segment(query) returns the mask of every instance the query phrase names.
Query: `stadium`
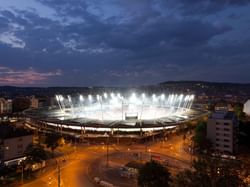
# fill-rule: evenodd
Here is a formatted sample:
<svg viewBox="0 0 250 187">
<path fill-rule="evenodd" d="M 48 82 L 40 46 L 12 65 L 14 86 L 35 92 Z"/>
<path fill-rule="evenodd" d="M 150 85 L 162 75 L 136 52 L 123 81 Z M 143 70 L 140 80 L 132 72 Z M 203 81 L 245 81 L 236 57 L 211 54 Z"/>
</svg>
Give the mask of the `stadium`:
<svg viewBox="0 0 250 187">
<path fill-rule="evenodd" d="M 118 93 L 105 93 L 98 94 L 78 95 L 70 96 L 72 95 L 55 95 L 56 106 L 29 110 L 25 111 L 27 125 L 48 131 L 57 131 L 68 134 L 72 133 L 90 137 L 105 136 L 107 133 L 115 136 L 136 135 L 144 135 L 150 133 L 160 132 L 174 128 L 178 125 L 197 118 L 204 114 L 202 110 L 193 109 L 192 106 L 195 96 L 190 94 L 189 95 L 179 94 L 168 94 L 162 93 L 158 94 L 134 93 L 128 93 L 124 94 Z"/>
</svg>

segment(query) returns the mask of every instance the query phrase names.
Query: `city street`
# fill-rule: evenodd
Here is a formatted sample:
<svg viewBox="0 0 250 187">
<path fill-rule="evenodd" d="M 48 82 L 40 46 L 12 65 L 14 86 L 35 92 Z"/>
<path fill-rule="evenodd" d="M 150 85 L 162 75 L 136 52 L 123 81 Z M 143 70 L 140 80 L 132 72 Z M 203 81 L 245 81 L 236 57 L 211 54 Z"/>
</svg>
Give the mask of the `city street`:
<svg viewBox="0 0 250 187">
<path fill-rule="evenodd" d="M 93 179 L 93 177 L 98 177 L 105 180 L 109 181 L 113 181 L 113 179 L 109 180 L 106 174 L 102 172 L 105 166 L 101 165 L 97 161 L 102 159 L 106 164 L 106 145 L 78 145 L 75 153 L 70 154 L 69 156 L 65 156 L 66 161 L 61 160 L 57 162 L 60 164 L 60 173 L 56 167 L 55 169 L 46 172 L 32 182 L 23 185 L 23 187 L 47 187 L 51 186 L 55 187 L 58 186 L 58 178 L 59 172 L 60 174 L 60 183 L 62 187 L 91 187 L 95 186 Z M 146 154 L 161 155 L 161 158 L 167 160 L 172 163 L 176 165 L 175 167 L 181 168 L 185 168 L 189 166 L 191 156 L 183 150 L 183 140 L 181 136 L 174 136 L 168 140 L 164 142 L 160 141 L 154 143 L 152 142 L 144 144 L 122 145 L 109 145 L 109 151 L 110 157 L 109 162 L 112 163 L 113 162 L 114 154 L 118 155 L 122 156 L 123 155 L 132 155 L 134 152 Z M 89 173 L 89 168 L 93 169 L 92 162 L 94 165 L 94 172 Z M 125 158 L 123 165 L 127 161 L 129 161 L 129 158 Z M 136 158 L 131 158 L 132 161 Z"/>
<path fill-rule="evenodd" d="M 81 186 L 86 186 L 90 187 L 94 186 L 92 181 L 91 180 L 88 176 L 88 168 L 90 163 L 97 158 L 105 154 L 106 153 L 102 148 L 101 146 L 93 146 L 89 147 L 85 147 L 81 148 L 81 147 L 77 148 L 77 149 L 76 153 L 71 154 L 66 161 L 61 161 L 60 164 L 61 165 L 60 172 L 60 182 L 62 187 Z M 38 187 L 58 186 L 58 169 L 54 169 L 54 170 L 44 174 L 42 176 L 35 180 L 27 184 L 24 184 L 23 187 Z"/>
</svg>

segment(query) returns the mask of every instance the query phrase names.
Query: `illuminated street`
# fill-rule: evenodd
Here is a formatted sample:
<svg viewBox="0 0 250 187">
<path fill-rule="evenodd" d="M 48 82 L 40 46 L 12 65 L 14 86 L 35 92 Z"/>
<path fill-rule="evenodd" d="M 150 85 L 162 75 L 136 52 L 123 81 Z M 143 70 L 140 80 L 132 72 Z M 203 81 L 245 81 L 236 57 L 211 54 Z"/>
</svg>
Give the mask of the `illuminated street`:
<svg viewBox="0 0 250 187">
<path fill-rule="evenodd" d="M 78 146 L 76 152 L 66 157 L 66 162 L 60 161 L 61 169 L 60 175 L 61 175 L 60 181 L 62 187 L 68 187 L 75 186 L 73 187 L 89 186 L 87 187 L 95 186 L 93 178 L 90 177 L 89 169 L 91 164 L 94 162 L 94 166 L 95 170 L 91 175 L 98 174 L 98 177 L 104 179 L 108 181 L 116 181 L 115 178 L 107 178 L 107 174 L 100 172 L 106 167 L 100 168 L 98 165 L 97 161 L 101 159 L 106 164 L 106 145 L 92 145 L 88 146 L 84 145 L 85 146 Z M 169 159 L 171 162 L 176 163 L 179 168 L 182 168 L 183 164 L 184 168 L 188 166 L 188 162 L 190 158 L 190 155 L 183 151 L 182 147 L 183 141 L 181 136 L 173 137 L 164 143 L 162 142 L 157 142 L 151 145 L 147 144 L 119 145 L 121 146 L 113 145 L 109 146 L 110 159 L 110 163 L 118 159 L 111 160 L 118 157 L 112 156 L 112 154 L 120 154 L 124 161 L 129 161 L 129 157 L 125 157 L 133 152 L 138 152 L 145 153 L 146 150 L 148 154 L 157 154 L 164 155 L 165 160 Z M 47 172 L 38 178 L 31 182 L 23 185 L 23 187 L 38 187 L 58 186 L 58 169 L 53 169 L 55 170 Z M 120 186 L 127 186 L 126 184 L 122 185 L 122 181 L 119 181 Z M 134 158 L 131 157 L 133 161 Z"/>
<path fill-rule="evenodd" d="M 88 169 L 90 162 L 102 155 L 103 155 L 105 151 L 98 146 L 94 146 L 90 148 L 81 148 L 81 150 L 77 150 L 77 153 L 74 153 L 67 159 L 65 165 L 62 161 L 61 172 L 61 186 L 69 187 L 72 186 L 90 186 L 88 187 L 94 186 L 90 179 L 88 177 Z M 25 187 L 42 186 L 40 187 L 54 186 L 58 186 L 58 173 L 56 169 L 51 172 L 45 174 L 34 181 L 30 183 L 23 185 Z"/>
</svg>

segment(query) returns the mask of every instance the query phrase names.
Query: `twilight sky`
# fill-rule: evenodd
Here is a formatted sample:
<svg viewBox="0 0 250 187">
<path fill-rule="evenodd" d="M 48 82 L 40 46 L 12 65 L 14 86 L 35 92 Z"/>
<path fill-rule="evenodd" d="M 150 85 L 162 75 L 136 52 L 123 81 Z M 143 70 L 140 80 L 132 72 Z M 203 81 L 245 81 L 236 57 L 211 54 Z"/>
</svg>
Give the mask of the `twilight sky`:
<svg viewBox="0 0 250 187">
<path fill-rule="evenodd" d="M 0 0 L 0 85 L 31 86 L 118 86 L 150 84 L 171 80 L 199 80 L 225 82 L 250 82 L 250 0 L 245 0 Z"/>
</svg>

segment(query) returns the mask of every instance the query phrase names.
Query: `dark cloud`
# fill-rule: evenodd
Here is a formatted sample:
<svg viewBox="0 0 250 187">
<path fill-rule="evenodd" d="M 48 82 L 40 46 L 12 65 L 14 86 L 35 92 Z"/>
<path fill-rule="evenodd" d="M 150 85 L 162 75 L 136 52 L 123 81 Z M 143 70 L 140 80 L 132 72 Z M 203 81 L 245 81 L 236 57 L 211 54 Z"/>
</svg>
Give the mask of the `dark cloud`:
<svg viewBox="0 0 250 187">
<path fill-rule="evenodd" d="M 72 1 L 64 0 L 38 0 L 42 5 L 47 7 L 53 12 L 47 15 L 40 15 L 36 8 L 22 9 L 17 8 L 9 9 L 0 8 L 0 49 L 1 66 L 12 69 L 26 69 L 33 68 L 42 75 L 47 75 L 46 72 L 56 72 L 59 68 L 63 73 L 58 76 L 47 76 L 39 81 L 47 81 L 48 85 L 64 84 L 69 85 L 123 85 L 155 83 L 168 80 L 200 79 L 205 80 L 244 81 L 248 81 L 246 68 L 250 68 L 249 62 L 250 56 L 247 50 L 250 46 L 250 39 L 241 40 L 241 36 L 233 33 L 245 32 L 246 38 L 250 38 L 243 28 L 244 19 L 248 19 L 239 9 L 235 12 L 228 12 L 228 8 L 247 6 L 248 2 L 243 0 L 235 1 L 226 0 L 218 1 L 214 0 L 206 1 L 191 0 L 163 1 L 159 0 L 155 1 L 107 1 L 76 0 Z M 230 21 L 234 16 L 242 23 L 237 25 Z M 235 79 L 229 75 L 234 73 Z M 234 36 L 233 40 L 230 35 Z M 237 72 L 233 72 L 234 68 Z M 209 76 L 213 73 L 213 77 Z"/>
<path fill-rule="evenodd" d="M 167 7 L 170 6 L 174 6 L 172 7 L 178 8 L 183 15 L 201 15 L 212 14 L 220 11 L 226 8 L 231 7 L 237 7 L 246 5 L 250 3 L 250 1 L 248 0 L 172 0 L 168 1 L 160 1 L 161 3 L 162 4 Z"/>
</svg>

